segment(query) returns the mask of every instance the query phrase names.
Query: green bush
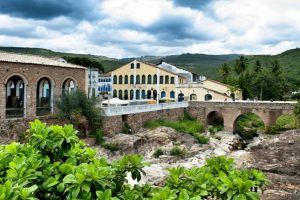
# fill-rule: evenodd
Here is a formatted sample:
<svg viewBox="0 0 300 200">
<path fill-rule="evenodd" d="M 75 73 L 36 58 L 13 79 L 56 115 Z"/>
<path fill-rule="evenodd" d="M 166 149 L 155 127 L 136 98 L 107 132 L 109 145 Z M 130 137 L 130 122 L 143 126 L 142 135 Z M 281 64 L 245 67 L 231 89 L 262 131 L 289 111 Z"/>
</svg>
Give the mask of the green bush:
<svg viewBox="0 0 300 200">
<path fill-rule="evenodd" d="M 101 146 L 111 151 L 118 151 L 120 149 L 118 145 L 113 143 L 102 143 Z"/>
<path fill-rule="evenodd" d="M 132 132 L 131 128 L 128 123 L 129 122 L 124 122 L 122 126 L 122 132 L 125 134 L 131 134 Z"/>
<path fill-rule="evenodd" d="M 73 116 L 79 116 L 76 118 L 84 117 L 88 120 L 91 131 L 95 131 L 97 129 L 101 128 L 102 122 L 102 113 L 101 109 L 96 107 L 96 99 L 89 99 L 87 96 L 84 92 L 80 90 L 76 90 L 76 91 L 69 93 L 64 93 L 61 97 L 61 99 L 57 102 L 57 106 L 59 110 L 59 114 L 61 117 L 65 117 L 73 121 Z M 74 119 L 77 121 L 73 123 L 80 123 L 80 119 Z"/>
<path fill-rule="evenodd" d="M 286 114 L 285 115 L 281 115 L 276 121 L 276 128 L 279 130 L 286 130 L 293 129 L 297 128 L 297 119 L 294 115 Z"/>
<path fill-rule="evenodd" d="M 203 135 L 199 133 L 195 133 L 194 135 L 193 133 L 193 137 L 199 142 L 197 143 L 204 144 L 208 144 L 209 142 L 209 138 L 204 136 L 205 135 Z"/>
<path fill-rule="evenodd" d="M 158 150 L 157 148 L 153 154 L 154 159 L 155 158 L 159 158 L 159 156 L 164 155 L 164 151 L 162 149 L 158 148 Z"/>
<path fill-rule="evenodd" d="M 97 129 L 94 134 L 93 132 L 92 135 L 94 135 L 96 140 L 97 145 L 98 144 L 100 144 L 104 143 L 105 140 L 104 140 L 103 136 L 104 134 L 102 130 L 101 129 Z"/>
<path fill-rule="evenodd" d="M 143 200 L 184 199 L 238 199 L 255 200 L 259 198 L 255 188 L 263 189 L 268 181 L 262 172 L 255 170 L 242 170 L 234 168 L 233 159 L 228 159 L 224 156 L 208 159 L 206 165 L 200 168 L 196 167 L 189 169 L 180 166 L 168 169 L 169 173 L 165 180 L 165 186 L 161 187 L 157 187 L 147 184 L 139 186 L 130 187 L 127 183 L 126 179 L 128 172 L 134 180 L 140 181 L 142 174 L 145 175 L 143 169 L 144 165 L 142 156 L 138 155 L 128 155 L 121 158 L 110 163 L 104 158 L 96 158 L 96 150 L 87 147 L 76 135 L 76 131 L 72 125 L 58 126 L 57 125 L 47 126 L 37 120 L 31 123 L 27 133 L 30 142 L 25 144 L 15 143 L 0 146 L 0 198 L 5 200 L 18 199 L 26 200 L 45 199 L 57 200 L 61 199 L 106 200 L 127 200 L 132 199 Z M 176 150 L 176 155 L 179 155 L 180 150 Z"/>
<path fill-rule="evenodd" d="M 170 155 L 175 156 L 184 156 L 186 152 L 185 151 L 185 150 L 180 148 L 177 146 L 173 147 L 170 151 Z"/>
</svg>

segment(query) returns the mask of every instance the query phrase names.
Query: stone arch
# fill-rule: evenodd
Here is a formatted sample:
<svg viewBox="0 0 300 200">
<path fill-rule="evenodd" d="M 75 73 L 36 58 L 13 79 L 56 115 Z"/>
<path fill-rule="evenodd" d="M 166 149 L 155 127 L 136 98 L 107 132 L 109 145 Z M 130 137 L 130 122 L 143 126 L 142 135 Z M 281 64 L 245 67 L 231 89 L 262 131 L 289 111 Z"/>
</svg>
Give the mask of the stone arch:
<svg viewBox="0 0 300 200">
<path fill-rule="evenodd" d="M 6 78 L 5 81 L 5 102 L 6 118 L 12 118 L 25 117 L 26 113 L 25 112 L 26 107 L 26 103 L 27 81 L 23 75 L 16 74 L 12 74 Z"/>
<path fill-rule="evenodd" d="M 206 125 L 214 125 L 212 126 L 221 125 L 223 128 L 224 126 L 224 117 L 222 113 L 218 111 L 212 111 L 208 113 L 206 117 Z"/>
<path fill-rule="evenodd" d="M 28 86 L 28 78 L 24 75 L 20 73 L 12 73 L 8 75 L 7 75 L 5 79 L 4 80 L 3 84 L 6 84 L 11 77 L 14 76 L 18 76 L 22 78 L 24 82 L 25 85 Z"/>
<path fill-rule="evenodd" d="M 242 112 L 237 116 L 236 116 L 234 121 L 233 124 L 233 132 L 234 134 L 238 134 L 244 138 L 242 139 L 251 139 L 259 134 L 255 130 L 254 132 L 255 128 L 253 128 L 253 131 L 250 129 L 244 133 L 240 133 L 238 129 L 237 124 L 238 120 L 239 120 L 244 116 L 248 114 L 255 116 L 259 118 L 263 124 L 262 124 L 265 130 L 266 126 L 266 124 L 264 116 L 262 116 L 257 112 L 250 111 L 248 112 Z M 253 124 L 251 125 L 255 127 L 261 122 L 256 122 L 257 123 Z"/>
</svg>

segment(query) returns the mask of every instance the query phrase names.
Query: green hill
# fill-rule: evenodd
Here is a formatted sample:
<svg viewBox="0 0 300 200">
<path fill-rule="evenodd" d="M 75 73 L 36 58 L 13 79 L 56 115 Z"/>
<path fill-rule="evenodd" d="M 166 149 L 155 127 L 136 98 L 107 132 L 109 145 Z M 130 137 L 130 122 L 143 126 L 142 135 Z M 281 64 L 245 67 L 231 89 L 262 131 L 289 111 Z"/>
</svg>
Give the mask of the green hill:
<svg viewBox="0 0 300 200">
<path fill-rule="evenodd" d="M 240 54 L 217 55 L 197 54 L 192 54 L 188 53 L 179 55 L 159 56 L 145 56 L 134 58 L 115 59 L 102 56 L 86 54 L 78 54 L 57 52 L 46 49 L 38 48 L 30 48 L 8 47 L 0 47 L 0 51 L 13 52 L 15 53 L 30 54 L 48 57 L 62 57 L 66 56 L 73 57 L 85 57 L 96 60 L 101 63 L 104 67 L 105 72 L 108 72 L 134 59 L 141 60 L 156 64 L 162 60 L 169 63 L 181 68 L 185 69 L 198 74 L 207 76 L 209 78 L 220 80 L 220 76 L 218 72 L 218 68 L 224 63 L 228 63 L 230 65 L 234 64 L 234 60 L 238 58 Z M 296 85 L 300 85 L 300 48 L 289 50 L 277 55 L 245 55 L 248 59 L 250 66 L 254 66 L 255 61 L 258 60 L 261 62 L 264 67 L 270 67 L 272 61 L 278 60 L 282 70 L 283 74 L 291 81 Z"/>
</svg>

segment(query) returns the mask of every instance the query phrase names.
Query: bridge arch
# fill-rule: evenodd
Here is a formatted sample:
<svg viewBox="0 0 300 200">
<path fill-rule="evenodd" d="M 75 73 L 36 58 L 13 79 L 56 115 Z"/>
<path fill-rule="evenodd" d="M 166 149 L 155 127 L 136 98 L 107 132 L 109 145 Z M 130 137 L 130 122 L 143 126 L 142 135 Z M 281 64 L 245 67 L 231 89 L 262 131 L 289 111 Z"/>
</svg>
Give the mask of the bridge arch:
<svg viewBox="0 0 300 200">
<path fill-rule="evenodd" d="M 207 126 L 210 125 L 214 126 L 219 125 L 224 126 L 224 119 L 223 114 L 219 111 L 212 111 L 208 113 L 206 117 L 206 124 Z"/>
</svg>

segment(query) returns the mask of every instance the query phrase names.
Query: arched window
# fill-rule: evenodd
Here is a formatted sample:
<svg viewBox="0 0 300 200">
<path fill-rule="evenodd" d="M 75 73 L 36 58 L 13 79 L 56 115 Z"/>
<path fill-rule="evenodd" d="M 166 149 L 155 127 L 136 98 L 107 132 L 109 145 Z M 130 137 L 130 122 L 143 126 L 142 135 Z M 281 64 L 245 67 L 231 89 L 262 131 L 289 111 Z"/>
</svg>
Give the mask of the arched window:
<svg viewBox="0 0 300 200">
<path fill-rule="evenodd" d="M 165 84 L 169 84 L 169 76 L 167 74 L 165 77 Z"/>
<path fill-rule="evenodd" d="M 145 90 L 142 90 L 142 99 L 146 99 L 146 94 Z"/>
<path fill-rule="evenodd" d="M 130 100 L 133 100 L 134 92 L 133 90 L 130 90 Z"/>
<path fill-rule="evenodd" d="M 117 90 L 113 90 L 113 98 L 116 98 L 117 96 Z"/>
<path fill-rule="evenodd" d="M 118 93 L 119 97 L 117 98 L 122 99 L 123 99 L 123 97 L 122 90 L 119 90 L 119 95 Z"/>
<path fill-rule="evenodd" d="M 140 98 L 140 90 L 136 90 L 136 99 L 139 100 Z"/>
<path fill-rule="evenodd" d="M 160 84 L 161 84 L 165 83 L 163 81 L 164 77 L 162 76 L 160 76 Z"/>
<path fill-rule="evenodd" d="M 75 91 L 77 87 L 74 80 L 70 78 L 68 79 L 66 79 L 63 84 L 62 88 L 63 94 L 70 93 L 74 92 Z"/>
<path fill-rule="evenodd" d="M 124 84 L 128 84 L 128 75 L 125 75 L 124 80 Z"/>
<path fill-rule="evenodd" d="M 163 91 L 161 93 L 161 98 L 162 98 L 166 97 L 166 93 L 167 92 Z"/>
<path fill-rule="evenodd" d="M 179 102 L 184 101 L 184 95 L 185 94 L 181 93 L 179 94 L 178 95 L 178 100 Z"/>
<path fill-rule="evenodd" d="M 124 93 L 124 99 L 127 100 L 128 100 L 128 90 L 125 90 Z"/>
<path fill-rule="evenodd" d="M 137 75 L 136 78 L 136 84 L 140 84 L 140 75 Z"/>
<path fill-rule="evenodd" d="M 148 90 L 147 93 L 147 99 L 151 99 L 151 90 Z"/>
<path fill-rule="evenodd" d="M 123 80 L 122 75 L 120 75 L 119 78 L 119 84 L 122 84 Z"/>
<path fill-rule="evenodd" d="M 115 74 L 113 77 L 113 84 L 117 84 L 117 76 Z"/>
<path fill-rule="evenodd" d="M 171 77 L 171 81 L 170 82 L 171 84 L 175 84 L 175 78 L 173 77 Z"/>
<path fill-rule="evenodd" d="M 10 77 L 6 84 L 6 118 L 24 117 L 25 99 L 25 87 L 23 79 L 19 76 L 13 76 L 11 77 Z"/>
<path fill-rule="evenodd" d="M 48 114 L 51 112 L 52 106 L 51 94 L 52 92 L 51 87 L 52 89 L 51 84 L 48 78 L 43 78 L 38 81 L 36 91 L 36 115 L 39 116 Z"/>
<path fill-rule="evenodd" d="M 197 100 L 197 95 L 195 94 L 191 94 L 190 96 L 190 100 Z"/>
<path fill-rule="evenodd" d="M 140 69 L 140 63 L 137 63 L 137 69 Z"/>
<path fill-rule="evenodd" d="M 146 84 L 146 76 L 144 75 L 142 75 L 142 84 Z"/>
<path fill-rule="evenodd" d="M 134 84 L 134 76 L 132 74 L 130 77 L 130 84 Z"/>
<path fill-rule="evenodd" d="M 131 69 L 134 69 L 134 63 L 131 63 Z"/>
<path fill-rule="evenodd" d="M 153 77 L 153 84 L 157 84 L 157 76 L 156 73 Z"/>
<path fill-rule="evenodd" d="M 205 101 L 212 100 L 212 95 L 210 94 L 206 94 L 204 97 Z"/>
<path fill-rule="evenodd" d="M 157 97 L 157 90 L 154 90 L 153 93 L 153 99 L 155 99 L 156 101 Z"/>
<path fill-rule="evenodd" d="M 170 98 L 176 99 L 175 98 L 175 93 L 176 92 L 172 91 L 170 93 Z"/>
<path fill-rule="evenodd" d="M 152 84 L 152 76 L 150 75 L 148 75 L 147 80 L 147 84 Z"/>
</svg>

